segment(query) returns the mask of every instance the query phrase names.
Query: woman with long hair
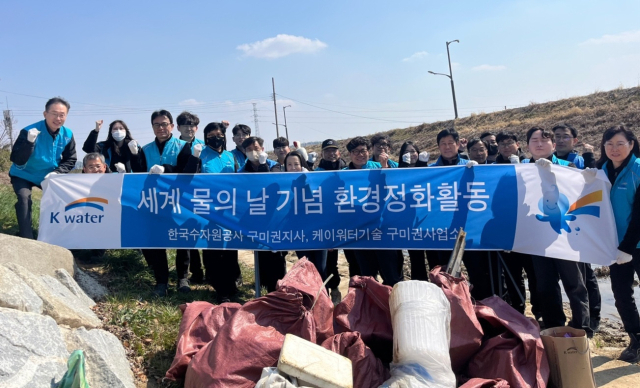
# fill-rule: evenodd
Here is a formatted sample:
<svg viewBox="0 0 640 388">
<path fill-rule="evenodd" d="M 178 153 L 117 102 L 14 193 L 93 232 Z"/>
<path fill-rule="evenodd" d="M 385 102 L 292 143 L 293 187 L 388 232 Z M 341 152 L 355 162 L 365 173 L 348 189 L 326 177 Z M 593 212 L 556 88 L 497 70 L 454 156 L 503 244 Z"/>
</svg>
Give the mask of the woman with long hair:
<svg viewBox="0 0 640 388">
<path fill-rule="evenodd" d="M 132 145 L 138 148 L 140 148 L 133 138 L 127 125 L 121 120 L 115 120 L 109 125 L 109 129 L 106 141 L 98 142 L 98 135 L 104 121 L 100 120 L 96 122 L 95 129 L 91 131 L 82 148 L 84 152 L 88 153 L 97 152 L 103 155 L 106 163 L 112 172 L 131 172 L 131 152 L 129 143 L 133 141 Z"/>
<path fill-rule="evenodd" d="M 619 243 L 617 254 L 612 252 L 612 258 L 616 260 L 610 267 L 611 285 L 615 300 L 615 304 L 626 331 L 630 337 L 630 345 L 620 354 L 620 360 L 632 363 L 640 362 L 640 316 L 634 298 L 634 272 L 640 276 L 640 192 L 638 188 L 640 181 L 640 150 L 637 137 L 633 132 L 621 125 L 609 128 L 604 132 L 601 144 L 601 156 L 597 163 L 597 167 L 605 171 L 612 185 L 610 197 L 614 214 Z"/>
</svg>

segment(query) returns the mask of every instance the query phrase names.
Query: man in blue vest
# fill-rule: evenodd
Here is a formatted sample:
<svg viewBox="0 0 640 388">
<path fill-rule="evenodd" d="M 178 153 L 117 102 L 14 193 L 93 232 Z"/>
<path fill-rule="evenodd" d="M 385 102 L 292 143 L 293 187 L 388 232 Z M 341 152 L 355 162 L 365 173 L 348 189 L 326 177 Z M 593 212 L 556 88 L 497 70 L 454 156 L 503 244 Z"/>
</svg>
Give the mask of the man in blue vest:
<svg viewBox="0 0 640 388">
<path fill-rule="evenodd" d="M 380 164 L 382 168 L 398 168 L 398 163 L 390 159 L 390 155 L 391 147 L 389 136 L 384 134 L 376 134 L 371 139 L 372 151 L 372 155 L 370 161 L 381 163 Z"/>
<path fill-rule="evenodd" d="M 165 110 L 154 111 L 151 117 L 151 123 L 156 138 L 150 143 L 146 145 L 139 151 L 135 140 L 132 140 L 129 144 L 133 159 L 137 159 L 137 163 L 132 163 L 132 169 L 135 165 L 135 172 L 146 172 L 154 174 L 169 173 L 182 173 L 192 157 L 191 147 L 187 146 L 187 142 L 172 136 L 172 132 L 174 128 L 173 119 L 171 113 Z M 158 296 L 166 296 L 168 291 L 168 265 L 166 249 L 142 249 L 143 256 L 154 272 L 156 283 L 154 293 Z M 189 256 L 176 258 L 176 269 L 178 280 L 177 288 L 179 292 L 190 292 L 189 283 L 187 279 L 189 262 Z"/>
<path fill-rule="evenodd" d="M 53 175 L 67 173 L 73 169 L 77 160 L 74 137 L 70 129 L 64 126 L 70 106 L 67 101 L 58 96 L 47 101 L 45 105 L 44 119 L 21 130 L 17 140 L 13 146 L 10 159 L 13 163 L 9 172 L 12 185 L 18 200 L 15 206 L 20 237 L 33 239 L 31 208 L 32 204 L 31 193 L 34 186 L 41 187 L 42 181 Z"/>
<path fill-rule="evenodd" d="M 240 169 L 242 169 L 246 163 L 247 159 L 244 148 L 243 149 L 242 145 L 244 141 L 251 136 L 251 129 L 249 126 L 242 124 L 238 124 L 233 127 L 232 132 L 233 136 L 232 139 L 236 145 L 236 148 L 231 151 L 231 152 L 235 157 Z"/>
</svg>

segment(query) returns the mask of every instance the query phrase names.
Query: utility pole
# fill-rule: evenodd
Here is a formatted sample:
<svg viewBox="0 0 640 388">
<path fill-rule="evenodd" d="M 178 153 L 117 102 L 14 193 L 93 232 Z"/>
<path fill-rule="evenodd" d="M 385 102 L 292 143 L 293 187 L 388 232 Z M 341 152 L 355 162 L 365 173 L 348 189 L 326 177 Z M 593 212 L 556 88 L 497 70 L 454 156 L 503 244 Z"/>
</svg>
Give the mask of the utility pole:
<svg viewBox="0 0 640 388">
<path fill-rule="evenodd" d="M 13 134 L 12 121 L 13 123 L 11 112 L 10 110 L 5 110 L 3 111 L 4 123 L 4 129 L 6 134 L 7 132 L 9 139 L 9 150 L 13 149 L 12 148 L 13 142 Z"/>
<path fill-rule="evenodd" d="M 454 107 L 455 119 L 458 119 L 458 115 L 456 99 L 455 92 L 454 83 L 452 75 L 452 67 L 450 57 L 449 49 L 449 45 L 454 42 L 460 43 L 459 42 L 459 40 L 455 40 L 451 41 L 447 41 L 446 43 L 448 59 L 449 68 L 450 72 L 449 74 L 437 73 L 436 73 L 432 71 L 428 71 L 428 73 L 435 75 L 440 75 L 445 76 L 449 78 L 451 83 L 453 101 Z"/>
<path fill-rule="evenodd" d="M 275 87 L 275 82 L 273 77 L 272 78 L 273 99 L 274 105 L 275 122 L 277 134 L 277 137 L 281 137 L 279 135 L 278 123 L 277 112 L 276 98 Z"/>
<path fill-rule="evenodd" d="M 257 104 L 258 103 L 252 103 L 253 105 L 253 111 L 255 134 L 255 136 L 260 137 L 259 125 L 258 121 Z"/>
<path fill-rule="evenodd" d="M 286 134 L 287 139 L 289 139 L 288 132 L 288 130 L 286 118 L 286 109 L 287 107 L 291 107 L 291 105 L 288 105 L 283 107 L 283 112 L 285 124 L 284 123 Z"/>
</svg>

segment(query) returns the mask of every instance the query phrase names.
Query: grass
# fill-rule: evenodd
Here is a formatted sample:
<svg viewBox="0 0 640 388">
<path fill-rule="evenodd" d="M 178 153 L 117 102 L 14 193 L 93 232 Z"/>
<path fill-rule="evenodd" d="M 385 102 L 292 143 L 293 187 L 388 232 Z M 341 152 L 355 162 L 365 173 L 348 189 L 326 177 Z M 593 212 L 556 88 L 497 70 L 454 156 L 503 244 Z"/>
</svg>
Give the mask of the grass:
<svg viewBox="0 0 640 388">
<path fill-rule="evenodd" d="M 18 235 L 18 226 L 15 211 L 16 196 L 11 186 L 9 185 L 0 184 L 0 233 L 14 235 Z M 34 188 L 32 192 L 32 199 L 33 203 L 32 208 L 32 226 L 34 230 L 34 235 L 37 239 L 37 231 L 39 223 L 40 205 L 40 200 L 43 192 L 38 188 Z"/>
</svg>

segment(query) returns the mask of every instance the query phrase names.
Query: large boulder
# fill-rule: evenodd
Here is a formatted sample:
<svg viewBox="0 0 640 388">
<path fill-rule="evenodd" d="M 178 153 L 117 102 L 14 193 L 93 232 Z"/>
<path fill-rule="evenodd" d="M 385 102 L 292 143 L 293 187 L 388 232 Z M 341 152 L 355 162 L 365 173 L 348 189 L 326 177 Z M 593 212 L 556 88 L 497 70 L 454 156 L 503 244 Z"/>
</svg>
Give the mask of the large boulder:
<svg viewBox="0 0 640 388">
<path fill-rule="evenodd" d="M 34 274 L 55 276 L 55 269 L 64 268 L 70 274 L 74 275 L 74 260 L 70 251 L 61 247 L 29 239 L 4 234 L 0 234 L 0 264 L 5 263 L 15 263 L 27 268 Z"/>
<path fill-rule="evenodd" d="M 39 314 L 43 313 L 43 302 L 33 290 L 17 275 L 13 271 L 0 264 L 0 307 L 4 307 L 18 310 L 26 312 L 31 312 Z"/>
<path fill-rule="evenodd" d="M 92 388 L 135 388 L 134 377 L 127 359 L 125 351 L 119 340 L 112 334 L 106 331 L 98 329 L 90 330 L 79 328 L 80 329 L 66 330 L 63 332 L 65 341 L 69 352 L 80 349 L 84 352 L 86 359 L 87 380 Z"/>
<path fill-rule="evenodd" d="M 84 302 L 88 307 L 92 307 L 96 305 L 95 301 L 88 296 L 70 274 L 63 268 L 56 270 L 55 275 L 56 279 L 70 291 L 74 295 L 80 300 Z"/>
<path fill-rule="evenodd" d="M 80 287 L 89 297 L 95 301 L 100 301 L 106 298 L 108 292 L 107 288 L 103 286 L 95 279 L 87 273 L 82 270 L 76 266 L 74 273 L 74 278 L 77 283 Z"/>
<path fill-rule="evenodd" d="M 18 275 L 43 301 L 43 313 L 50 316 L 59 324 L 64 324 L 74 328 L 80 327 L 95 328 L 101 326 L 101 322 L 95 314 L 84 302 L 80 300 L 74 295 L 68 289 L 55 279 L 47 275 L 40 277 L 33 274 L 23 267 L 14 263 L 9 263 L 5 266 Z"/>
<path fill-rule="evenodd" d="M 47 316 L 10 309 L 0 308 L 0 387 L 22 388 L 41 387 L 52 387 L 59 382 L 67 369 L 66 363 L 69 355 L 60 331 L 54 320 Z"/>
</svg>

